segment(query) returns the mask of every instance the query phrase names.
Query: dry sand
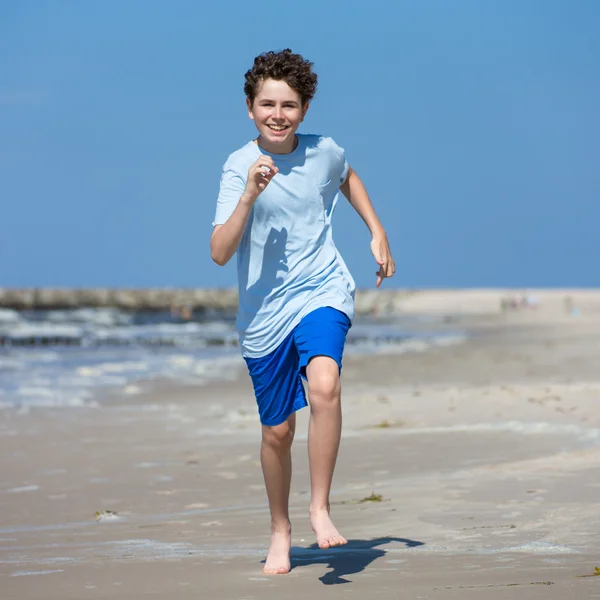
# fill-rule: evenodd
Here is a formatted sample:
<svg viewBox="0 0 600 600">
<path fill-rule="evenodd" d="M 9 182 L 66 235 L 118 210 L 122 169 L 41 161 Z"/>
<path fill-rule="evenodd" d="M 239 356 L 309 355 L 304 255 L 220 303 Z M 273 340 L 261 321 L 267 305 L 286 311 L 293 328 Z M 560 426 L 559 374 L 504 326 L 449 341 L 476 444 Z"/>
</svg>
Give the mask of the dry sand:
<svg viewBox="0 0 600 600">
<path fill-rule="evenodd" d="M 500 292 L 426 292 L 412 297 L 407 311 L 429 313 L 453 313 L 447 327 L 467 328 L 472 335 L 465 343 L 438 347 L 425 352 L 346 358 L 344 369 L 344 435 L 332 497 L 334 521 L 351 543 L 331 551 L 316 550 L 307 517 L 308 477 L 305 445 L 308 410 L 301 411 L 294 450 L 295 470 L 291 501 L 293 532 L 292 572 L 288 576 L 266 577 L 260 573 L 268 541 L 269 520 L 258 459 L 259 432 L 250 384 L 242 367 L 235 381 L 195 388 L 160 385 L 134 398 L 107 398 L 97 407 L 64 410 L 3 411 L 0 415 L 2 485 L 0 491 L 0 599 L 187 598 L 241 600 L 278 598 L 537 599 L 600 599 L 600 577 L 593 576 L 600 560 L 600 292 L 570 292 L 573 303 L 565 303 L 565 292 L 536 292 L 540 307 L 499 314 Z M 115 511 L 105 516 L 96 521 L 95 511 Z"/>
</svg>

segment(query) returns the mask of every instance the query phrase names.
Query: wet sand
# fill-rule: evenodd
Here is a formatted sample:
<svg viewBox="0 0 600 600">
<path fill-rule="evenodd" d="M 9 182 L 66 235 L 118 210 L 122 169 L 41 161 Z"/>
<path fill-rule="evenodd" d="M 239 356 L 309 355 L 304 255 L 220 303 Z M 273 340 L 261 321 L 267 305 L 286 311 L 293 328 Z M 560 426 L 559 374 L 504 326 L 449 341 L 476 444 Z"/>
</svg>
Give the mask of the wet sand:
<svg viewBox="0 0 600 600">
<path fill-rule="evenodd" d="M 447 293 L 446 301 L 438 294 L 422 295 L 421 310 L 452 313 L 448 327 L 467 328 L 472 336 L 462 344 L 436 347 L 426 352 L 346 358 L 343 375 L 344 434 L 332 497 L 334 521 L 351 542 L 345 547 L 327 551 L 316 548 L 308 520 L 308 469 L 305 446 L 308 409 L 299 412 L 291 503 L 293 527 L 292 573 L 270 578 L 260 573 L 268 542 L 269 519 L 258 458 L 259 431 L 250 383 L 240 361 L 239 376 L 232 381 L 193 388 L 162 383 L 134 398 L 105 397 L 98 407 L 54 410 L 2 411 L 0 421 L 2 483 L 0 493 L 0 599 L 171 598 L 214 599 L 327 598 L 512 598 L 579 599 L 600 598 L 600 577 L 593 576 L 600 557 L 600 293 L 574 296 L 578 311 L 565 312 L 562 292 L 539 295 L 540 307 L 499 314 L 490 298 Z"/>
</svg>

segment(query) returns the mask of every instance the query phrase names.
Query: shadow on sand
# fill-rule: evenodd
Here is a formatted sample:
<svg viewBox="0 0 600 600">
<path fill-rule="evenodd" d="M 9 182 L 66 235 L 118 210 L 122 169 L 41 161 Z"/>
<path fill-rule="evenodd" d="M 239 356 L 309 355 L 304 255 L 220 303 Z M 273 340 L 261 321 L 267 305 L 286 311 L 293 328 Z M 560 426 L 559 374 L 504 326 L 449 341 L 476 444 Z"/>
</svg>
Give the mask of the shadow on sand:
<svg viewBox="0 0 600 600">
<path fill-rule="evenodd" d="M 402 543 L 408 548 L 423 546 L 423 542 L 397 537 L 382 537 L 369 540 L 349 540 L 347 545 L 325 550 L 319 549 L 316 543 L 307 548 L 293 546 L 291 550 L 291 561 L 292 569 L 305 565 L 318 564 L 326 564 L 331 570 L 319 578 L 323 584 L 328 585 L 351 583 L 345 576 L 358 573 L 364 571 L 373 561 L 386 555 L 386 551 L 377 547 L 394 542 Z"/>
</svg>

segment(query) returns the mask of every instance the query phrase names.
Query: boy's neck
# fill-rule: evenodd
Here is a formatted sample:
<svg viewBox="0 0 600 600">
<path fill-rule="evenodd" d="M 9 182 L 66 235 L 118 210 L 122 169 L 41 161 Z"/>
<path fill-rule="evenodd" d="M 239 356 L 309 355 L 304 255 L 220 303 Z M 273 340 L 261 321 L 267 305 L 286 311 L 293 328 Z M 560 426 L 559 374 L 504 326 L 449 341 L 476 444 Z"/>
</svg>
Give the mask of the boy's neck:
<svg viewBox="0 0 600 600">
<path fill-rule="evenodd" d="M 292 153 L 297 148 L 299 141 L 298 135 L 294 135 L 292 148 L 288 149 L 283 147 L 279 147 L 275 149 L 268 148 L 268 145 L 263 145 L 261 136 L 253 140 L 261 149 L 272 154 L 277 154 L 284 155 Z"/>
</svg>

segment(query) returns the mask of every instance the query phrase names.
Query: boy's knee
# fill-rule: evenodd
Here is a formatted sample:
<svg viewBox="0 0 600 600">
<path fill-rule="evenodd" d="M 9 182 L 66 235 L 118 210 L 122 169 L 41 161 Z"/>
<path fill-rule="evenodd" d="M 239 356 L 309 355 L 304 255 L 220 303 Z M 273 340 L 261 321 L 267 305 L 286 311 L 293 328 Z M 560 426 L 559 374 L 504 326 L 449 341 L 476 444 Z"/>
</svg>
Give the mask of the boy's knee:
<svg viewBox="0 0 600 600">
<path fill-rule="evenodd" d="M 262 438 L 264 443 L 275 449 L 280 451 L 289 449 L 292 444 L 294 436 L 294 429 L 288 421 L 276 426 L 262 426 Z"/>
<path fill-rule="evenodd" d="M 312 364 L 308 377 L 308 389 L 311 406 L 326 406 L 334 404 L 339 401 L 340 397 L 341 387 L 338 365 L 332 358 L 327 361 L 322 361 Z"/>
</svg>

